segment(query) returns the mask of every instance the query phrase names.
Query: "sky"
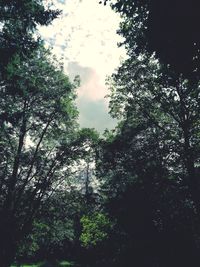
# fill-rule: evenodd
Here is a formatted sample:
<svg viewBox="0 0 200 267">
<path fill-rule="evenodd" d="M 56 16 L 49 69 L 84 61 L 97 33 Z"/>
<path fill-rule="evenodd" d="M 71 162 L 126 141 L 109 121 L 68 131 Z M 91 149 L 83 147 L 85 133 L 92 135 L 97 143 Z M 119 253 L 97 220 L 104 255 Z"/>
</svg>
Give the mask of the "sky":
<svg viewBox="0 0 200 267">
<path fill-rule="evenodd" d="M 120 61 L 125 57 L 125 49 L 117 47 L 117 43 L 123 40 L 116 32 L 119 27 L 120 20 L 119 15 L 112 11 L 109 6 L 100 5 L 98 0 L 53 0 L 54 6 L 62 11 L 62 15 L 57 19 L 49 27 L 42 27 L 38 29 L 48 45 L 52 47 L 54 53 L 58 58 L 62 58 L 65 67 L 65 71 L 72 80 L 76 75 L 80 75 L 81 81 L 81 86 L 77 90 L 78 97 L 77 104 L 79 111 L 79 122 L 82 127 L 90 127 L 102 132 L 107 128 L 110 129 L 116 125 L 116 121 L 109 116 L 108 111 L 108 98 L 104 98 L 108 93 L 108 89 L 105 84 L 106 77 L 112 74 L 116 68 L 120 65 Z"/>
</svg>

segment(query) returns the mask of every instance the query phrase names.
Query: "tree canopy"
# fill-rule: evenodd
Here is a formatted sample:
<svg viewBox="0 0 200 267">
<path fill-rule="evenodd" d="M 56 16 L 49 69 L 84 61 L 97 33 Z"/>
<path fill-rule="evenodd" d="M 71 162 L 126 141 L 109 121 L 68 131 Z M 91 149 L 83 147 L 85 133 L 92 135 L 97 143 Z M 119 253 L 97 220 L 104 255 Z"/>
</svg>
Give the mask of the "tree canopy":
<svg viewBox="0 0 200 267">
<path fill-rule="evenodd" d="M 44 254 L 55 260 L 68 256 L 87 266 L 132 267 L 170 267 L 198 267 L 200 263 L 199 251 L 200 245 L 200 190 L 199 175 L 200 153 L 200 110 L 199 55 L 200 45 L 198 25 L 199 21 L 197 1 L 188 4 L 179 0 L 164 2 L 144 0 L 134 0 L 100 1 L 105 3 L 110 2 L 114 10 L 122 15 L 119 32 L 124 38 L 123 44 L 127 52 L 127 57 L 108 80 L 110 95 L 109 109 L 112 117 L 119 120 L 115 129 L 106 131 L 102 137 L 93 129 L 80 129 L 77 122 L 78 114 L 75 102 L 77 82 L 71 82 L 65 73 L 63 66 L 44 45 L 37 32 L 37 25 L 49 25 L 61 12 L 45 4 L 42 0 L 0 1 L 0 104 L 0 266 L 9 267 L 15 259 L 34 259 L 43 260 Z"/>
<path fill-rule="evenodd" d="M 1 102 L 0 109 L 0 155 L 1 159 L 0 170 L 0 212 L 1 216 L 0 223 L 1 240 L 0 245 L 0 264 L 7 267 L 12 262 L 16 252 L 17 245 L 30 230 L 34 218 L 43 200 L 49 197 L 53 190 L 62 184 L 69 177 L 74 160 L 78 157 L 77 145 L 78 130 L 76 120 L 78 114 L 74 103 L 75 95 L 75 86 L 63 72 L 62 65 L 56 61 L 48 50 L 44 48 L 39 37 L 34 36 L 37 25 L 47 25 L 61 13 L 44 6 L 43 1 L 13 1 L 0 1 L 1 24 L 0 51 L 1 56 L 0 87 Z"/>
<path fill-rule="evenodd" d="M 173 71 L 175 71 L 178 75 L 182 73 L 184 77 L 193 79 L 197 83 L 199 76 L 199 69 L 200 65 L 199 52 L 200 46 L 199 27 L 198 27 L 200 20 L 198 13 L 198 8 L 199 4 L 197 0 L 194 0 L 190 2 L 178 0 L 162 1 L 152 0 L 154 1 L 145 0 L 141 1 L 137 0 L 132 1 L 128 0 L 118 0 L 112 4 L 114 10 L 121 13 L 126 18 L 122 24 L 121 32 L 125 38 L 125 42 L 127 45 L 131 42 L 138 54 L 146 50 L 151 53 L 155 52 L 157 57 L 162 61 L 160 63 L 169 64 Z M 104 1 L 105 3 L 111 1 Z M 132 34 L 134 28 L 134 35 Z"/>
</svg>

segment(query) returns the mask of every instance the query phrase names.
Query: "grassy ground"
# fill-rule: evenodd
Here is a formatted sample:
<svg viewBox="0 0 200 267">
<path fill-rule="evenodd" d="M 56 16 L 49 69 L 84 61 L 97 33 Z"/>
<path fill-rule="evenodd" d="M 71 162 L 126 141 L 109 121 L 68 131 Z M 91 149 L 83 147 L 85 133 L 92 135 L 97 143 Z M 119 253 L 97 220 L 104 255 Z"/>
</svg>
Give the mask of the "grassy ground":
<svg viewBox="0 0 200 267">
<path fill-rule="evenodd" d="M 17 265 L 13 265 L 10 267 L 70 267 L 74 266 L 74 264 L 70 262 L 66 261 L 63 261 L 54 263 L 44 262 L 36 264 L 29 264 L 29 265 L 27 264 Z"/>
</svg>

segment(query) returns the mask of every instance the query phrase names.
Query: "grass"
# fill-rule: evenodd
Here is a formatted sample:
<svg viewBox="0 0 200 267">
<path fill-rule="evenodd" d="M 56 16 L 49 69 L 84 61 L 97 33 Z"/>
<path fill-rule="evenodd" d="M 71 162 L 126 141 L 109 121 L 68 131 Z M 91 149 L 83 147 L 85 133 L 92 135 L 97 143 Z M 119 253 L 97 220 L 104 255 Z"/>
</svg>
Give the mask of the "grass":
<svg viewBox="0 0 200 267">
<path fill-rule="evenodd" d="M 75 265 L 71 262 L 66 261 L 62 261 L 59 263 L 60 267 L 65 267 L 71 266 Z"/>
<path fill-rule="evenodd" d="M 20 267 L 39 267 L 42 265 L 38 264 L 40 265 L 36 264 L 32 264 L 30 265 L 24 264 L 26 265 L 20 265 Z M 11 267 L 19 267 L 16 265 L 11 265 Z"/>
<path fill-rule="evenodd" d="M 52 264 L 47 262 L 40 263 L 36 264 L 32 264 L 28 265 L 29 264 L 23 264 L 19 266 L 22 267 L 71 267 L 75 264 L 74 263 L 67 261 L 63 261 L 55 263 L 55 265 Z M 16 266 L 18 265 L 12 265 L 9 267 L 17 267 L 20 265 Z"/>
</svg>

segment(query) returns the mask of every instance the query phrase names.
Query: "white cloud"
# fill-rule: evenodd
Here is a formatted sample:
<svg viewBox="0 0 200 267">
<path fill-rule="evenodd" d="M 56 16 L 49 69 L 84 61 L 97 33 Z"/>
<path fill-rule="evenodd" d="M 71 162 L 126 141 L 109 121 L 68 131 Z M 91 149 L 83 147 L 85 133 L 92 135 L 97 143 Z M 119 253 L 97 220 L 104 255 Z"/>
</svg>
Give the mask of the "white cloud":
<svg viewBox="0 0 200 267">
<path fill-rule="evenodd" d="M 98 0 L 54 0 L 55 6 L 63 11 L 62 16 L 54 21 L 52 26 L 39 28 L 42 35 L 51 46 L 53 46 L 53 52 L 59 57 L 63 57 L 66 71 L 70 73 L 70 65 L 73 61 L 77 63 L 73 66 L 73 71 L 82 71 L 87 68 L 89 78 L 86 82 L 83 78 L 83 83 L 81 87 L 78 91 L 80 113 L 82 112 L 81 107 L 84 107 L 80 102 L 87 98 L 90 103 L 97 101 L 105 101 L 104 97 L 107 93 L 107 89 L 105 85 L 105 79 L 107 75 L 110 75 L 119 64 L 121 56 L 125 56 L 125 53 L 123 49 L 117 47 L 117 43 L 121 41 L 121 38 L 115 33 L 118 28 L 120 19 L 119 16 L 112 11 L 109 6 L 100 5 Z M 102 111 L 102 116 L 104 116 L 107 111 L 106 102 Z M 102 125 L 100 126 L 106 128 L 108 125 Z M 99 110 L 99 116 L 101 116 L 101 112 Z M 82 113 L 80 117 L 84 117 Z M 103 123 L 106 124 L 106 119 Z M 91 120 L 91 127 L 93 122 Z"/>
</svg>

